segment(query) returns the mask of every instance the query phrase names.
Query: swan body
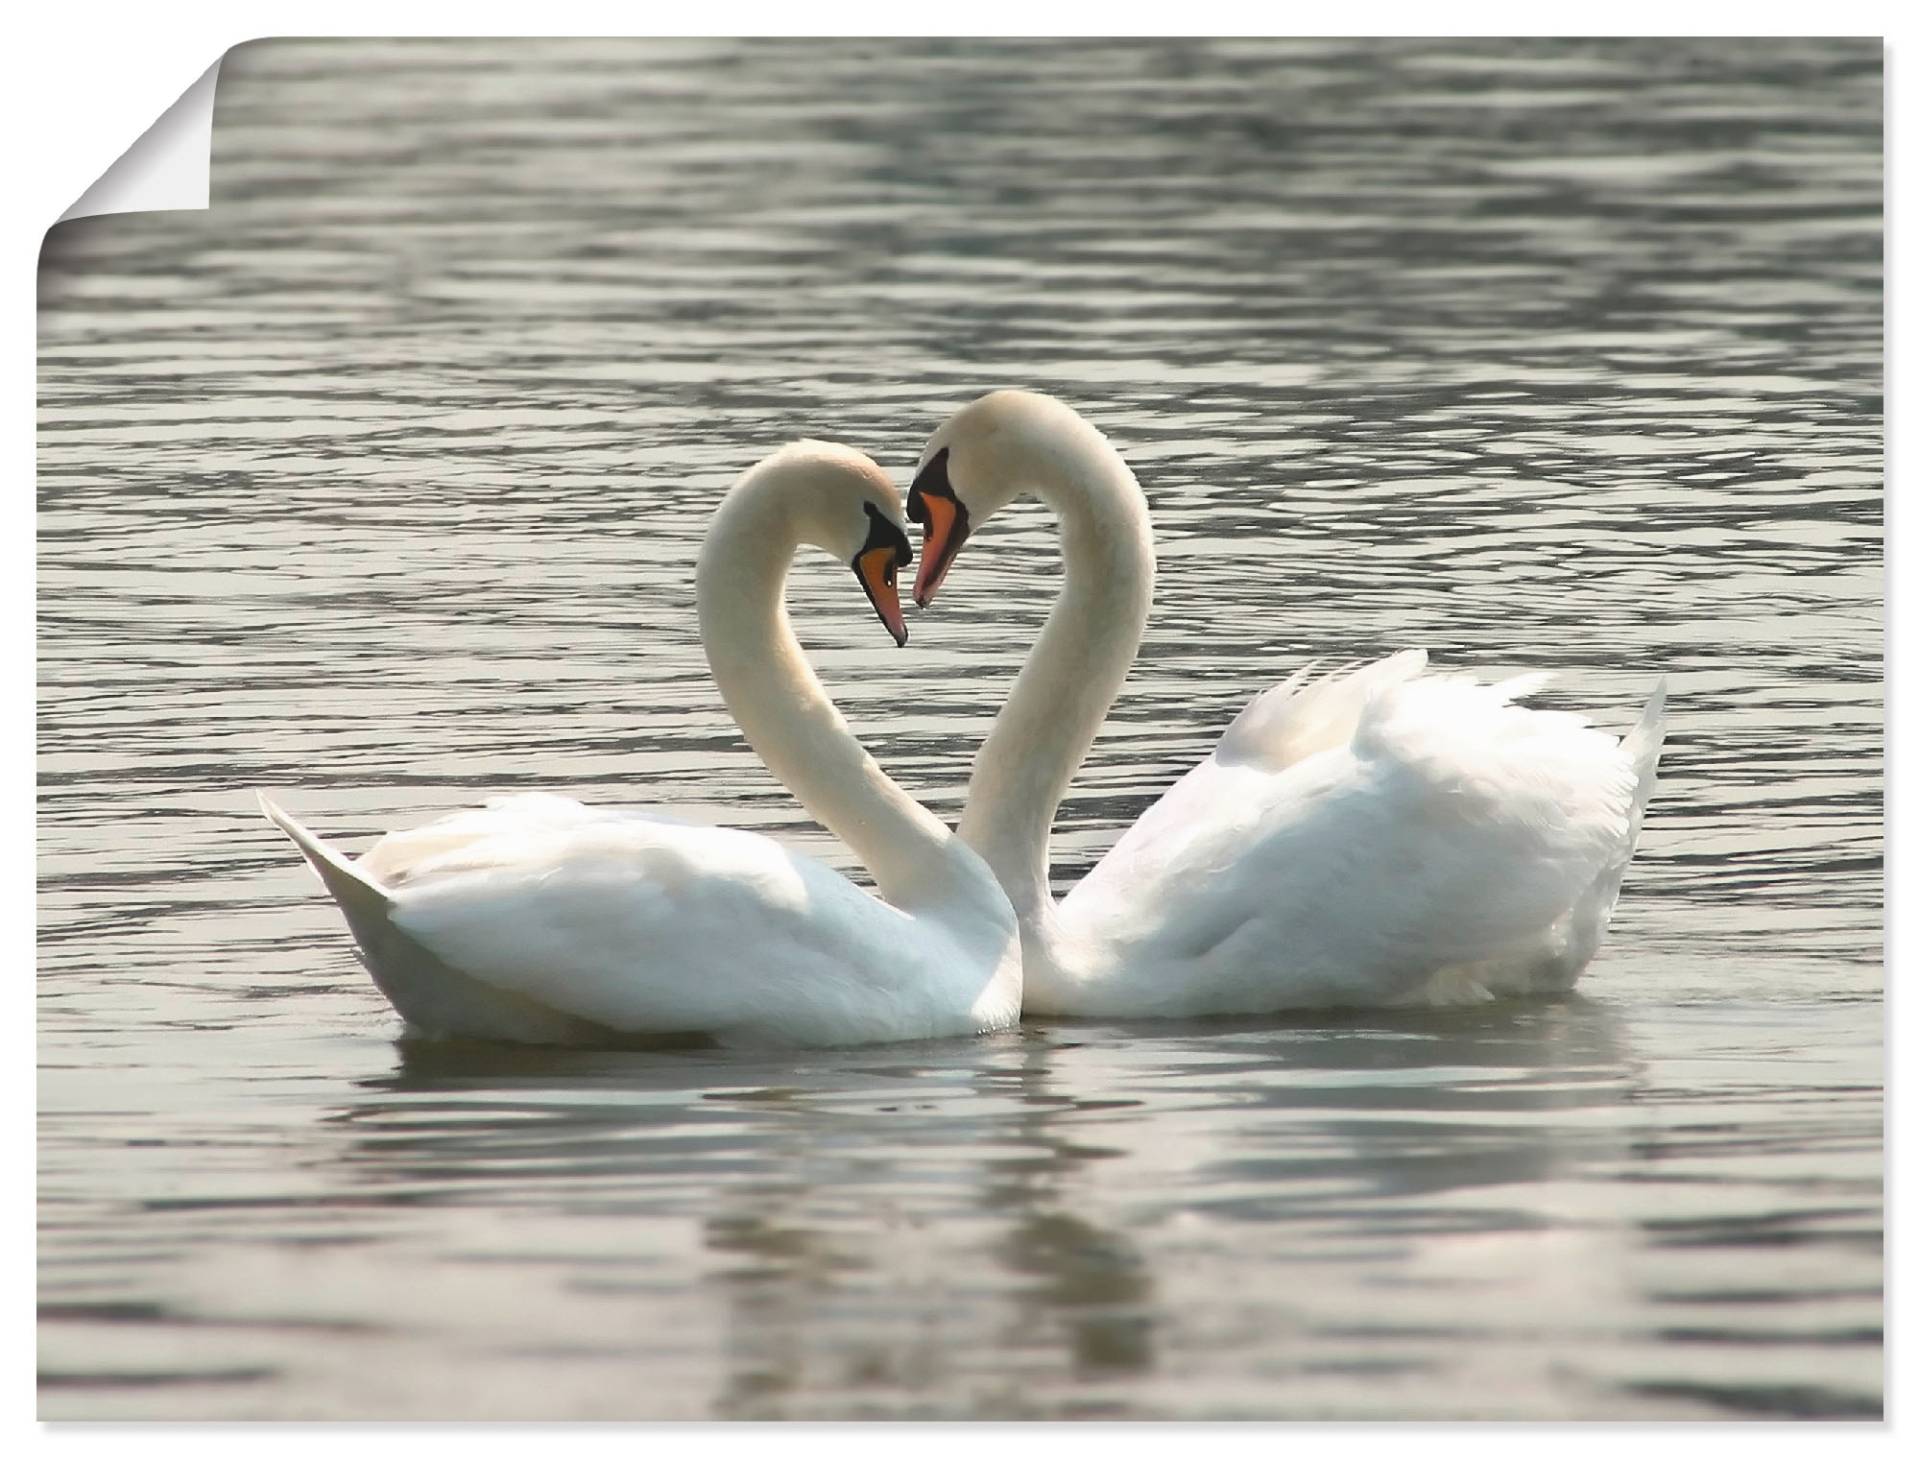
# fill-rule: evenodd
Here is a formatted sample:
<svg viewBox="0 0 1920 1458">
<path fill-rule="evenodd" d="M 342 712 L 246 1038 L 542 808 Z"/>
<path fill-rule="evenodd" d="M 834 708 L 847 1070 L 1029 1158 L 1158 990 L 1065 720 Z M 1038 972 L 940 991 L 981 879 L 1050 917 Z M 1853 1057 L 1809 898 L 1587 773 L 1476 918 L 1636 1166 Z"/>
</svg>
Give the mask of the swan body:
<svg viewBox="0 0 1920 1458">
<path fill-rule="evenodd" d="M 768 766 L 875 871 L 885 902 L 823 865 L 757 834 L 685 823 L 662 814 L 592 807 L 552 794 L 516 794 L 387 837 L 351 862 L 263 797 L 265 812 L 297 845 L 338 902 L 376 983 L 411 1026 L 422 1033 L 547 1043 L 599 1042 L 618 1037 L 702 1035 L 733 1044 L 838 1045 L 958 1035 L 1008 1026 L 1018 1019 L 1021 989 L 1018 933 L 1011 909 L 983 861 L 889 781 L 858 744 L 802 659 L 781 603 L 787 565 L 798 543 L 818 545 L 853 563 L 887 625 L 902 639 L 892 566 L 908 556 L 895 490 L 870 460 L 846 449 L 803 441 L 746 474 L 721 505 L 702 551 L 696 578 L 703 640 L 724 698 Z"/>
<path fill-rule="evenodd" d="M 1521 684 L 1482 685 L 1465 676 L 1424 673 L 1425 653 L 1413 649 L 1357 670 L 1308 683 L 1300 675 L 1249 705 L 1277 735 L 1251 743 L 1242 723 L 1153 805 L 1060 904 L 1048 937 L 1074 1009 L 1116 1014 L 1261 1012 L 1281 1007 L 1461 1001 L 1568 989 L 1599 946 L 1650 789 L 1661 697 L 1625 746 L 1575 715 L 1529 711 L 1511 702 Z"/>
<path fill-rule="evenodd" d="M 1544 674 L 1485 685 L 1465 675 L 1432 672 L 1418 649 L 1314 679 L 1304 670 L 1252 700 L 1209 755 L 1150 808 L 1062 902 L 1050 894 L 1048 833 L 1059 802 L 1132 662 L 1150 606 L 1154 559 L 1145 501 L 1131 473 L 1101 434 L 1058 400 L 1003 390 L 965 407 L 931 439 L 908 508 L 927 530 L 915 595 L 924 607 L 971 530 L 1021 491 L 1037 493 L 1060 517 L 1066 587 L 978 757 L 959 833 L 995 867 L 1021 919 L 1027 1012 L 1137 1017 L 1248 1014 L 1294 1008 L 1455 1002 L 1568 989 L 1599 947 L 1651 793 L 1663 731 L 1663 689 L 1623 742 L 1572 713 L 1532 711 L 1514 702 L 1539 688 Z"/>
</svg>

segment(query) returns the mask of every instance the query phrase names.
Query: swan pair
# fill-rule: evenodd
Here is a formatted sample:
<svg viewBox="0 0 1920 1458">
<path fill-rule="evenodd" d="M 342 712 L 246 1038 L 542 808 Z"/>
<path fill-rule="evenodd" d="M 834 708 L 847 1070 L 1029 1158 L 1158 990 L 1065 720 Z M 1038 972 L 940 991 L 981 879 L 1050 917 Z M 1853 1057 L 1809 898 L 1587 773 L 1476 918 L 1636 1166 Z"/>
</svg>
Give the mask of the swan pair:
<svg viewBox="0 0 1920 1458">
<path fill-rule="evenodd" d="M 1303 670 L 1252 700 L 1209 755 L 1151 807 L 1064 901 L 1051 896 L 1048 846 L 1052 817 L 1134 659 L 1150 606 L 1154 563 L 1148 507 L 1133 475 L 1103 435 L 1058 400 L 1000 390 L 960 410 L 930 440 L 908 493 L 907 516 L 924 530 L 914 600 L 926 608 L 972 535 L 1018 494 L 1036 493 L 1060 520 L 1066 585 L 979 756 L 957 835 L 898 788 L 863 750 L 804 661 L 783 608 L 784 577 L 799 546 L 817 546 L 849 565 L 896 643 L 905 643 L 896 571 L 912 559 L 894 485 L 870 459 L 845 447 L 801 441 L 760 462 L 731 489 L 711 523 L 695 573 L 699 623 L 714 679 L 748 742 L 815 818 L 859 856 L 884 900 L 762 836 L 528 793 L 387 836 L 356 862 L 339 854 L 262 797 L 338 902 L 377 984 L 411 1025 L 429 1034 L 555 1043 L 694 1033 L 722 1041 L 826 1046 L 990 1032 L 1029 1013 L 1188 1018 L 1304 1007 L 1439 1003 L 1568 988 L 1599 947 L 1651 793 L 1662 734 L 1661 690 L 1623 742 L 1572 715 L 1516 706 L 1543 675 L 1492 684 L 1429 672 L 1419 650 L 1313 680 Z"/>
</svg>

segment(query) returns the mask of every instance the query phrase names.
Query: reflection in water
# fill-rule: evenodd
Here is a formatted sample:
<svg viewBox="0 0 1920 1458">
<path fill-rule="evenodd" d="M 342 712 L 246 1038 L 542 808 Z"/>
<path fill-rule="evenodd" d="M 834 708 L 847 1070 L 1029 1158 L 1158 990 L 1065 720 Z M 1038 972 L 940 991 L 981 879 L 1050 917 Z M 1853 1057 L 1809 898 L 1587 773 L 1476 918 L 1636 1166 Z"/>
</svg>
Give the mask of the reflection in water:
<svg viewBox="0 0 1920 1458">
<path fill-rule="evenodd" d="M 60 1417 L 1617 1416 L 1877 1413 L 1881 1400 L 1881 49 L 1871 41 L 681 42 L 261 42 L 222 65 L 212 211 L 75 221 L 50 235 L 40 277 L 40 1260 L 42 1412 Z M 1662 671 L 1674 688 L 1664 776 L 1609 942 L 1573 1001 L 1433 1014 L 1164 1025 L 1050 1024 L 971 1043 L 774 1057 L 707 1049 L 548 1052 L 402 1043 L 317 889 L 252 806 L 269 787 L 348 845 L 497 790 L 550 789 L 774 833 L 845 865 L 741 744 L 698 655 L 688 571 L 717 491 L 775 441 L 843 437 L 903 470 L 935 422 L 989 384 L 1047 387 L 1080 404 L 1128 455 L 1152 501 L 1162 561 L 1146 645 L 1054 840 L 1063 891 L 1256 691 L 1304 663 L 1426 645 L 1440 664 L 1556 672 L 1547 700 L 1624 727 Z M 881 650 L 841 571 L 796 572 L 792 611 L 823 676 L 882 763 L 952 820 L 972 754 L 1058 585 L 1053 528 L 1035 506 L 1010 511 L 903 655 Z"/>
<path fill-rule="evenodd" d="M 1083 1117 L 1139 1106 L 1133 1097 L 1085 1099 L 1063 1091 L 1056 1076 L 1057 1046 L 1048 1036 L 1034 1035 L 1024 1040 L 1016 1084 L 1005 1090 L 1019 1102 L 1013 1120 L 1023 1157 L 997 1163 L 982 1202 L 1007 1231 L 998 1244 L 998 1259 L 1018 1280 L 1015 1314 L 1002 1339 L 1006 1348 L 1051 1367 L 1037 1349 L 1056 1348 L 1072 1381 L 1090 1384 L 1146 1373 L 1154 1366 L 1155 1284 L 1145 1253 L 1120 1228 L 1092 1217 L 1100 1207 L 1082 1197 L 1088 1164 L 1127 1157 L 1126 1149 L 1087 1142 L 1076 1132 Z M 1127 1416 L 1127 1410 L 1073 1405 L 1074 1416 Z M 1009 1415 L 1035 1415 L 1034 1408 L 1014 1405 Z"/>
<path fill-rule="evenodd" d="M 330 1117 L 327 1184 L 366 1208 L 511 1209 L 530 1232 L 556 1222 L 607 1234 L 555 1248 L 550 1278 L 569 1301 L 588 1303 L 594 1329 L 646 1327 L 657 1291 L 658 1236 L 631 1242 L 615 1231 L 680 1224 L 678 1278 L 703 1287 L 707 1329 L 675 1329 L 675 1343 L 712 1342 L 713 1390 L 673 1394 L 673 1410 L 759 1418 L 841 1413 L 1125 1416 L 1162 1414 L 1161 1327 L 1215 1301 L 1242 1301 L 1277 1279 L 1275 1323 L 1307 1357 L 1271 1366 L 1268 1411 L 1289 1411 L 1291 1385 L 1310 1381 L 1321 1403 L 1344 1381 L 1373 1381 L 1424 1328 L 1351 1306 L 1352 1281 L 1392 1253 L 1398 1283 L 1458 1282 L 1435 1238 L 1542 1230 L 1533 1193 L 1577 1171 L 1630 1160 L 1622 1119 L 1633 1079 L 1613 1013 L 1577 1000 L 1525 1009 L 1158 1029 L 1061 1024 L 967 1045 L 809 1055 L 797 1066 L 740 1053 L 627 1054 L 401 1042 L 397 1064 Z M 580 1340 L 520 1319 L 542 1304 L 516 1288 L 516 1312 L 487 1315 L 502 1355 L 576 1352 Z M 1556 1247 L 1557 1258 L 1582 1262 L 1584 1289 L 1620 1288 L 1623 1236 L 1604 1226 Z M 1228 1271 L 1196 1270 L 1188 1253 L 1194 1220 L 1235 1252 Z M 1505 1301 L 1517 1311 L 1550 1298 L 1525 1272 L 1502 1276 Z M 608 1397 L 610 1415 L 656 1412 L 652 1388 L 623 1386 Z M 457 1265 L 524 1261 L 524 1254 L 454 1247 L 432 1258 Z"/>
</svg>

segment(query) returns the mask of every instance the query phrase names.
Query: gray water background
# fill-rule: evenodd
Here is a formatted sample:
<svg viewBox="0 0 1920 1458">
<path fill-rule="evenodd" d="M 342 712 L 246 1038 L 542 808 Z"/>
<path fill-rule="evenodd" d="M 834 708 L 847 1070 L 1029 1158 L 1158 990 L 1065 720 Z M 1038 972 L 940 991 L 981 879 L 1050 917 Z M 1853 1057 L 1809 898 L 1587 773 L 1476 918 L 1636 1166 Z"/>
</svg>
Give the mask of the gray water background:
<svg viewBox="0 0 1920 1458">
<path fill-rule="evenodd" d="M 985 43 L 261 42 L 230 55 L 218 87 L 212 212 L 83 220 L 51 234 L 41 281 L 39 1195 L 41 1413 L 47 1417 L 1699 1417 L 1878 1414 L 1882 1399 L 1881 80 L 1877 42 L 1647 41 Z M 1555 671 L 1546 701 L 1623 728 L 1663 672 L 1673 696 L 1663 779 L 1607 945 L 1570 1000 L 1462 1011 L 1143 1026 L 1051 1022 L 969 1042 L 799 1054 L 557 1052 L 411 1044 L 352 956 L 339 917 L 251 801 L 262 785 L 348 848 L 496 791 L 545 788 L 775 833 L 848 865 L 740 744 L 699 656 L 689 574 L 707 512 L 742 467 L 799 433 L 857 443 L 901 476 L 949 410 L 1001 383 L 1061 393 L 1120 444 L 1152 497 L 1162 569 L 1144 653 L 1062 816 L 1056 869 L 1065 888 L 1257 691 L 1300 664 L 1426 645 L 1441 665 Z M 982 533 L 904 653 L 891 648 L 840 566 L 804 563 L 791 600 L 821 673 L 883 764 L 945 817 L 958 815 L 969 760 L 1058 584 L 1051 523 L 1031 504 Z"/>
</svg>

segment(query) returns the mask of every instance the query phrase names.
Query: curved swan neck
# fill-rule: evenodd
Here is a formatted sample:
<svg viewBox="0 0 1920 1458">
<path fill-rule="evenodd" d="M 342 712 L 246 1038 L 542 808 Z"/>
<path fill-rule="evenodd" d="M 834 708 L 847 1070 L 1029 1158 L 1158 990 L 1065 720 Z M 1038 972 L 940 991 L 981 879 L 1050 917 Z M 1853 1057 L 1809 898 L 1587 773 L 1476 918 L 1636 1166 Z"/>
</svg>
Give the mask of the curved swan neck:
<svg viewBox="0 0 1920 1458">
<path fill-rule="evenodd" d="M 1033 423 L 1033 457 L 1045 465 L 1027 484 L 1060 520 L 1065 586 L 976 759 L 959 834 L 988 861 L 1020 916 L 1029 920 L 1051 906 L 1049 834 L 1058 806 L 1124 681 L 1143 635 L 1151 601 L 1155 563 L 1147 502 L 1132 472 L 1104 436 L 1064 406 L 1054 406 Z"/>
<path fill-rule="evenodd" d="M 790 625 L 784 602 L 785 580 L 799 539 L 774 490 L 758 491 L 749 477 L 722 504 L 702 546 L 696 573 L 696 593 L 703 646 L 720 693 L 751 747 L 814 818 L 849 847 L 873 875 L 882 895 L 897 905 L 952 897 L 956 853 L 965 855 L 945 826 L 893 783 L 861 746 L 811 670 Z"/>
</svg>

